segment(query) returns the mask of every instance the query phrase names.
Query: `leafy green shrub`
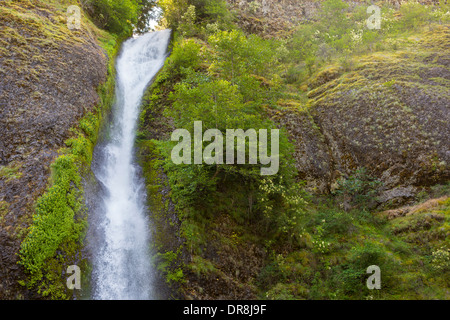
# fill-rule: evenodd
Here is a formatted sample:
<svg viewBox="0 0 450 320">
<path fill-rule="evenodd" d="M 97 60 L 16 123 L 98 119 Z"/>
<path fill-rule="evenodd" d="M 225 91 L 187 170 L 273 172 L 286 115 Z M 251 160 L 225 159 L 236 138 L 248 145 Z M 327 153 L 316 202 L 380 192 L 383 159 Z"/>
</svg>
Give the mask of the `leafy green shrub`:
<svg viewBox="0 0 450 320">
<path fill-rule="evenodd" d="M 216 48 L 215 55 L 215 62 L 211 67 L 211 71 L 219 72 L 227 79 L 233 81 L 234 78 L 247 74 L 264 75 L 271 69 L 276 61 L 274 55 L 272 54 L 275 49 L 275 43 L 263 39 L 255 35 L 246 36 L 242 31 L 234 30 L 230 31 L 221 31 L 211 36 L 207 41 Z"/>
<path fill-rule="evenodd" d="M 188 37 L 194 36 L 195 35 L 197 30 L 198 30 L 195 25 L 196 15 L 195 7 L 194 5 L 190 5 L 185 13 L 182 15 L 181 20 L 182 21 L 180 25 L 179 30 L 183 36 Z"/>
<path fill-rule="evenodd" d="M 325 254 L 330 253 L 332 244 L 324 239 L 324 231 L 323 227 L 320 225 L 316 227 L 316 233 L 313 240 L 312 241 L 313 248 L 312 249 L 313 252 L 321 254 Z"/>
<path fill-rule="evenodd" d="M 353 247 L 347 262 L 340 266 L 333 267 L 333 273 L 332 280 L 335 286 L 340 289 L 346 294 L 362 297 L 364 293 L 368 293 L 366 282 L 368 277 L 367 270 L 368 267 L 374 265 L 380 267 L 381 273 L 381 280 L 382 288 L 389 288 L 395 281 L 395 272 L 399 269 L 397 269 L 394 261 L 385 250 L 385 249 L 378 244 L 367 241 L 360 245 Z"/>
<path fill-rule="evenodd" d="M 344 209 L 347 210 L 353 206 L 365 208 L 373 205 L 376 201 L 376 196 L 378 192 L 378 188 L 382 182 L 370 176 L 365 168 L 360 168 L 347 178 L 342 178 L 337 182 L 338 186 L 334 192 L 343 202 Z"/>
<path fill-rule="evenodd" d="M 261 223 L 266 226 L 266 232 L 272 234 L 276 240 L 293 245 L 299 245 L 302 241 L 303 227 L 307 218 L 305 209 L 308 197 L 307 193 L 302 189 L 302 185 L 294 183 L 287 185 L 283 182 L 283 177 L 289 181 L 289 176 L 284 175 L 274 177 L 261 179 L 259 183 L 259 191 L 257 195 L 257 208 L 262 214 Z"/>
<path fill-rule="evenodd" d="M 83 219 L 75 215 L 80 213 L 83 207 L 81 201 L 81 179 L 78 173 L 77 159 L 74 154 L 60 156 L 52 166 L 54 183 L 42 197 L 37 201 L 35 214 L 33 216 L 33 222 L 25 239 L 22 243 L 20 251 L 21 258 L 20 263 L 30 275 L 27 285 L 30 288 L 37 286 L 38 292 L 44 295 L 50 294 L 60 298 L 65 296 L 59 291 L 53 292 L 54 283 L 48 282 L 48 277 L 43 279 L 44 274 L 51 274 L 55 271 L 48 269 L 50 260 L 57 258 L 56 251 L 66 247 L 65 253 L 72 251 L 71 246 L 75 246 L 81 241 L 86 225 Z M 59 287 L 57 282 L 55 286 Z"/>
<path fill-rule="evenodd" d="M 210 166 L 190 165 L 175 165 L 170 161 L 166 161 L 165 169 L 169 176 L 169 182 L 172 187 L 172 197 L 180 211 L 188 213 L 190 211 L 184 211 L 188 208 L 194 208 L 200 212 L 204 212 L 204 209 L 213 203 L 214 199 L 212 196 L 216 191 L 217 186 L 216 185 L 217 181 L 210 178 L 214 173 L 209 170 Z"/>
<path fill-rule="evenodd" d="M 263 118 L 261 105 L 276 99 L 278 79 L 272 76 L 274 70 L 269 68 L 274 62 L 270 52 L 275 46 L 274 41 L 266 41 L 256 36 L 247 37 L 240 31 L 217 31 L 208 38 L 209 45 L 196 40 L 179 37 L 175 41 L 171 55 L 155 80 L 148 97 L 149 104 L 141 116 L 141 126 L 145 124 L 152 109 L 164 107 L 164 115 L 172 120 L 175 128 L 188 130 L 192 134 L 195 121 L 202 121 L 203 130 L 217 128 L 225 135 L 227 129 L 275 129 L 274 123 Z M 163 165 L 171 187 L 171 197 L 174 201 L 182 221 L 184 236 L 188 238 L 194 252 L 201 244 L 194 240 L 195 229 L 191 227 L 223 210 L 231 215 L 238 224 L 254 221 L 262 227 L 259 231 L 269 228 L 272 234 L 280 239 L 285 238 L 293 243 L 298 242 L 298 220 L 303 217 L 303 192 L 300 186 L 294 185 L 295 169 L 293 165 L 292 147 L 285 132 L 281 130 L 280 139 L 280 169 L 273 181 L 273 185 L 280 185 L 281 189 L 262 190 L 258 187 L 262 184 L 260 172 L 261 166 L 248 164 L 242 165 L 174 165 L 171 160 L 171 151 L 175 144 L 168 140 L 159 144 L 164 160 Z M 222 199 L 233 198 L 238 204 L 231 210 L 230 204 Z M 243 189 L 239 196 L 234 193 L 237 185 Z M 248 142 L 246 142 L 246 160 L 249 153 Z M 263 209 L 267 211 L 267 216 L 261 215 Z M 273 206 L 274 211 L 267 210 L 268 206 Z M 143 133 L 139 136 L 143 139 L 147 135 Z"/>
<path fill-rule="evenodd" d="M 167 67 L 163 69 L 162 75 L 158 76 L 158 81 L 161 81 L 163 77 L 169 78 L 173 78 L 175 80 L 180 80 L 180 77 L 184 77 L 194 70 L 198 69 L 202 59 L 201 55 L 201 45 L 197 43 L 194 40 L 191 39 L 187 40 L 180 40 L 174 44 L 173 50 L 171 54 L 166 63 Z"/>
<path fill-rule="evenodd" d="M 330 208 L 332 209 L 320 211 L 317 216 L 315 220 L 316 221 L 316 225 L 320 224 L 323 226 L 323 230 L 325 235 L 332 234 L 339 234 L 344 235 L 349 233 L 354 227 L 354 220 L 351 214 L 342 211 L 336 208 Z"/>
</svg>

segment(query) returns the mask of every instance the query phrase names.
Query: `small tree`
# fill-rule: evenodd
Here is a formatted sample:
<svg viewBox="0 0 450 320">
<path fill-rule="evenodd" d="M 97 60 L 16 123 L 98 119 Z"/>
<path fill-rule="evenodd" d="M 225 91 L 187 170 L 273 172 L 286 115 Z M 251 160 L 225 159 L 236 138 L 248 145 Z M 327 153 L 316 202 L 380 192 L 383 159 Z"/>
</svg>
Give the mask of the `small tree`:
<svg viewBox="0 0 450 320">
<path fill-rule="evenodd" d="M 382 182 L 370 176 L 365 168 L 360 168 L 355 171 L 355 173 L 346 178 L 341 178 L 338 182 L 338 187 L 334 193 L 341 198 L 343 207 L 347 211 L 355 207 L 359 207 L 366 208 L 372 206 L 376 200 L 376 196 L 378 192 L 378 188 Z"/>
</svg>

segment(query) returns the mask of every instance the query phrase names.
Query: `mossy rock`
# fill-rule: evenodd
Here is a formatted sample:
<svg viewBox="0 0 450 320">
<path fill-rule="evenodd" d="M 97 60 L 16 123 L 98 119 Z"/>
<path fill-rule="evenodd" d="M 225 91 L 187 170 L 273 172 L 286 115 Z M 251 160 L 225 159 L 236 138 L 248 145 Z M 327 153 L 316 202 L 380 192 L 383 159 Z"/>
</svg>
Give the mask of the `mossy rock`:
<svg viewBox="0 0 450 320">
<path fill-rule="evenodd" d="M 345 72 L 335 64 L 317 72 L 309 82 L 310 90 L 307 112 L 300 113 L 288 108 L 275 120 L 287 128 L 296 147 L 296 159 L 301 178 L 305 178 L 312 190 L 320 185 L 319 191 L 328 192 L 338 177 L 349 175 L 357 169 L 363 167 L 384 183 L 379 201 L 398 205 L 413 200 L 421 186 L 430 186 L 447 181 L 450 177 L 450 140 L 448 135 L 450 119 L 450 96 L 447 83 L 450 78 L 450 62 L 444 47 L 450 46 L 450 35 L 448 26 L 433 25 L 407 42 L 401 50 L 376 52 L 360 56 L 354 66 Z M 311 132 L 319 132 L 322 140 L 312 137 Z"/>
<path fill-rule="evenodd" d="M 78 238 L 72 241 L 67 239 L 79 233 L 70 228 L 71 215 L 49 227 L 34 233 L 44 245 L 34 244 L 44 250 L 51 241 L 42 240 L 46 235 L 54 240 L 50 235 L 60 232 L 62 236 L 46 255 L 46 263 L 36 263 L 36 268 L 41 269 L 31 277 L 38 279 L 40 271 L 45 279 L 41 290 L 37 286 L 30 290 L 18 284 L 18 280 L 25 282 L 30 279 L 27 269 L 18 264 L 20 246 L 29 233 L 34 222 L 32 216 L 36 217 L 36 203 L 55 186 L 61 183 L 55 180 L 60 174 L 52 175 L 51 164 L 66 151 L 76 156 L 78 178 L 87 171 L 96 134 L 88 117 L 80 123 L 81 119 L 91 112 L 98 121 L 105 105 L 100 101 L 97 89 L 107 76 L 107 56 L 97 40 L 98 37 L 111 38 L 92 24 L 86 15 L 82 13 L 81 30 L 69 30 L 65 20 L 67 7 L 77 1 L 5 0 L 0 4 L 0 61 L 2 78 L 0 78 L 2 114 L 0 124 L 0 199 L 9 204 L 6 215 L 2 212 L 4 228 L 0 228 L 0 247 L 6 247 L 0 271 L 0 298 L 7 299 L 52 297 L 57 298 L 70 297 L 62 294 L 64 285 L 58 272 L 68 263 L 73 261 L 71 257 L 83 244 Z M 74 194 L 64 189 L 69 194 L 58 206 L 78 213 L 79 203 Z M 28 256 L 28 267 L 41 258 Z M 55 252 L 59 250 L 66 253 L 63 263 Z M 67 141 L 71 148 L 65 148 Z"/>
</svg>

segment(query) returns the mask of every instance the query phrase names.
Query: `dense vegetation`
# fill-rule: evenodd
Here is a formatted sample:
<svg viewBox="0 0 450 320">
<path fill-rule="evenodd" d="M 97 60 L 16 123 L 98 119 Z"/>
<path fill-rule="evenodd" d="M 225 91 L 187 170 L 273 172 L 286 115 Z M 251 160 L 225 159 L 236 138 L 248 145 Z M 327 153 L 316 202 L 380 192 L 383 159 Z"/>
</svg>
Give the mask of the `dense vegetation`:
<svg viewBox="0 0 450 320">
<path fill-rule="evenodd" d="M 48 189 L 37 201 L 33 221 L 21 246 L 20 255 L 21 259 L 19 263 L 24 267 L 28 274 L 27 281 L 21 281 L 22 285 L 36 290 L 40 295 L 54 299 L 68 299 L 75 293 L 67 289 L 65 279 L 67 266 L 76 264 L 84 269 L 86 282 L 88 268 L 88 260 L 80 255 L 80 251 L 83 245 L 87 229 L 87 210 L 85 202 L 82 179 L 90 179 L 90 168 L 93 150 L 98 137 L 98 133 L 103 116 L 111 106 L 114 93 L 114 59 L 110 60 L 109 67 L 110 76 L 106 82 L 99 87 L 99 93 L 101 100 L 95 112 L 86 114 L 79 122 L 78 126 L 72 129 L 72 137 L 65 141 L 67 147 L 59 150 L 60 155 L 51 166 L 52 174 Z M 100 42 L 104 41 L 104 49 L 114 58 L 117 48 L 114 36 L 107 35 L 106 38 L 99 38 Z"/>
<path fill-rule="evenodd" d="M 382 29 L 366 29 L 366 5 L 349 4 L 340 0 L 326 0 L 313 19 L 302 23 L 286 37 L 269 39 L 242 31 L 224 0 L 159 0 L 164 13 L 161 24 L 175 30 L 170 57 L 148 91 L 143 108 L 137 142 L 156 229 L 158 270 L 163 273 L 169 285 L 183 297 L 287 299 L 448 299 L 450 263 L 449 244 L 449 185 L 438 185 L 417 196 L 416 205 L 408 209 L 408 213 L 378 213 L 376 200 L 382 183 L 367 168 L 360 167 L 338 181 L 332 194 L 319 196 L 306 189 L 294 166 L 294 143 L 285 129 L 270 116 L 290 107 L 308 113 L 311 99 L 325 79 L 344 72 L 356 71 L 355 59 L 375 52 L 392 53 L 407 44 L 409 36 L 440 28 L 449 22 L 448 5 L 428 6 L 408 2 L 397 9 L 387 4 L 382 7 Z M 47 191 L 37 200 L 35 213 L 20 251 L 21 263 L 29 277 L 22 284 L 52 298 L 71 298 L 64 281 L 65 267 L 76 261 L 86 229 L 86 209 L 83 204 L 81 177 L 87 173 L 103 114 L 111 104 L 114 93 L 114 72 L 111 58 L 108 81 L 98 89 L 101 100 L 97 112 L 86 114 L 73 131 L 52 167 L 52 174 Z M 174 142 L 169 140 L 173 128 L 186 129 L 192 134 L 195 121 L 203 121 L 203 131 L 216 127 L 224 135 L 227 128 L 254 129 L 280 129 L 280 170 L 274 176 L 260 176 L 260 165 L 173 164 L 170 157 Z M 85 0 L 80 3 L 96 24 L 107 31 L 97 38 L 110 57 L 114 57 L 120 39 L 130 36 L 133 30 L 144 31 L 154 1 L 138 0 L 111 1 L 101 0 Z M 368 265 L 378 265 L 382 271 L 382 290 L 369 291 L 365 284 Z M 20 176 L 14 167 L 1 167 L 0 175 L 12 180 Z M 395 80 L 383 83 L 383 89 L 395 84 Z M 7 205 L 0 201 L 0 215 Z M 446 41 L 438 37 L 429 41 Z"/>
<path fill-rule="evenodd" d="M 157 197 L 158 190 L 169 187 L 179 224 L 178 235 L 185 242 L 167 246 L 163 236 L 160 242 L 160 268 L 166 275 L 168 283 L 176 284 L 185 295 L 196 297 L 218 297 L 231 287 L 248 287 L 260 298 L 281 299 L 359 299 L 448 298 L 448 256 L 449 200 L 445 197 L 430 207 L 418 208 L 419 214 L 391 223 L 384 215 L 376 214 L 374 203 L 381 183 L 364 168 L 359 168 L 351 175 L 339 181 L 332 196 L 311 196 L 297 179 L 292 157 L 293 144 L 282 130 L 280 151 L 281 169 L 276 175 L 268 177 L 260 176 L 257 165 L 174 165 L 169 156 L 174 144 L 167 134 L 174 128 L 183 128 L 193 133 L 193 121 L 203 121 L 204 129 L 217 128 L 224 134 L 226 128 L 277 128 L 267 115 L 281 109 L 283 102 L 295 99 L 297 108 L 308 110 L 308 87 L 314 89 L 322 77 L 321 67 L 337 63 L 347 70 L 352 70 L 351 57 L 379 51 L 395 51 L 402 39 L 436 24 L 448 23 L 448 6 L 426 7 L 416 3 L 403 4 L 398 11 L 388 5 L 382 6 L 383 28 L 370 30 L 364 25 L 368 16 L 365 5 L 350 5 L 340 0 L 326 0 L 313 20 L 300 25 L 287 39 L 264 39 L 257 35 L 243 33 L 235 23 L 224 1 L 164 0 L 160 4 L 164 12 L 163 24 L 175 30 L 172 52 L 165 66 L 149 90 L 141 119 L 139 142 L 152 205 L 159 201 L 166 201 L 166 210 L 170 207 L 168 197 Z M 383 271 L 383 291 L 369 291 L 366 286 L 366 270 L 369 265 L 379 265 Z M 248 255 L 242 251 L 252 250 L 254 244 L 263 250 L 262 256 Z M 436 189 L 439 195 L 447 193 L 448 185 Z M 430 241 L 415 242 L 426 232 Z M 293 85 L 306 89 L 294 92 Z M 427 227 L 417 221 L 428 220 Z M 210 293 L 202 294 L 203 288 L 208 288 Z"/>
</svg>

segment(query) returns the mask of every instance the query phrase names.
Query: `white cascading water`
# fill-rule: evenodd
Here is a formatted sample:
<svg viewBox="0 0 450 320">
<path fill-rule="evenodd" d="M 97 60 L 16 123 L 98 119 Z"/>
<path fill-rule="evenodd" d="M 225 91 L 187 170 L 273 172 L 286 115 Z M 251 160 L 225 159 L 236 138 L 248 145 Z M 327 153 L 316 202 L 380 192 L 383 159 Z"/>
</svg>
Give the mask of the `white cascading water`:
<svg viewBox="0 0 450 320">
<path fill-rule="evenodd" d="M 93 267 L 92 274 L 92 298 L 102 300 L 136 300 L 151 299 L 155 297 L 152 291 L 152 268 L 150 250 L 151 235 L 147 210 L 145 204 L 145 186 L 139 175 L 139 169 L 134 160 L 134 145 L 141 101 L 146 88 L 164 63 L 171 30 L 164 30 L 143 35 L 126 41 L 116 62 L 116 104 L 113 111 L 113 117 L 107 141 L 97 149 L 98 160 L 93 170 L 103 189 L 100 201 L 101 213 L 97 213 L 95 232 L 97 236 L 91 249 Z"/>
</svg>

